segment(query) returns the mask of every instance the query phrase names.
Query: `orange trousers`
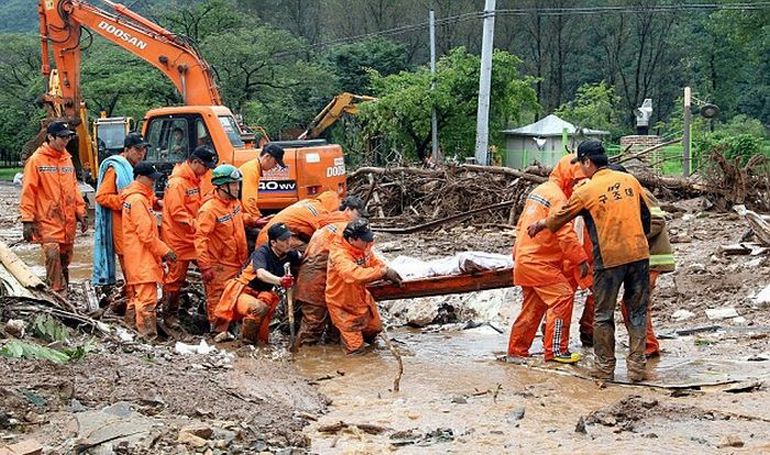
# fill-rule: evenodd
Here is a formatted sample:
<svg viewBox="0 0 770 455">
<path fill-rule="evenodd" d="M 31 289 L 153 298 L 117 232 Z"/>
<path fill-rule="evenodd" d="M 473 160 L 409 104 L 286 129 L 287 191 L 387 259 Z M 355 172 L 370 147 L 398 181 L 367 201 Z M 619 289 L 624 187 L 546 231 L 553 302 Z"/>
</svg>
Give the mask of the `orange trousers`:
<svg viewBox="0 0 770 455">
<path fill-rule="evenodd" d="M 508 347 L 508 355 L 525 357 L 529 355 L 529 350 L 536 334 L 537 330 L 544 315 L 546 319 L 546 327 L 543 341 L 544 349 L 544 360 L 550 360 L 557 356 L 566 354 L 569 350 L 569 332 L 573 305 L 574 291 L 566 281 L 544 286 L 532 287 L 522 287 L 523 293 L 523 301 L 522 308 L 512 327 Z"/>
<path fill-rule="evenodd" d="M 138 333 L 143 336 L 150 336 L 158 334 L 156 325 L 157 321 L 156 311 L 157 303 L 157 283 L 139 283 L 131 286 L 132 295 L 129 305 L 133 305 L 136 311 L 136 328 Z"/>
<path fill-rule="evenodd" d="M 340 330 L 340 337 L 344 350 L 347 354 L 351 354 L 363 348 L 365 343 L 373 343 L 376 337 L 383 330 L 381 319 L 376 308 L 370 306 L 368 315 L 362 320 L 356 323 L 363 322 L 362 330 L 350 331 L 343 330 L 340 325 L 334 324 Z M 341 318 L 336 317 L 335 309 L 332 306 L 329 310 L 329 314 L 333 322 Z"/>
<path fill-rule="evenodd" d="M 164 277 L 163 292 L 165 294 L 172 292 L 179 292 L 185 282 L 189 265 L 193 261 L 189 260 L 183 260 L 179 259 L 176 261 L 168 264 L 168 274 Z"/>
<path fill-rule="evenodd" d="M 260 292 L 256 295 L 252 292 L 244 292 L 241 293 L 238 297 L 235 308 L 235 316 L 233 321 L 244 319 L 256 324 L 258 328 L 257 339 L 249 341 L 258 341 L 265 344 L 269 343 L 269 326 L 280 300 L 277 294 L 270 292 Z"/>
<path fill-rule="evenodd" d="M 240 272 L 240 267 L 233 267 L 219 264 L 211 268 L 215 275 L 211 281 L 204 282 L 204 286 L 206 295 L 206 303 L 208 320 L 213 325 L 216 320 L 214 312 L 222 296 L 225 287 L 228 281 L 238 276 Z"/>
<path fill-rule="evenodd" d="M 580 320 L 580 333 L 593 336 L 593 325 L 595 310 L 595 302 L 592 295 L 586 298 L 584 310 Z M 645 355 L 652 355 L 659 352 L 660 347 L 652 325 L 651 313 L 652 309 L 652 298 L 648 305 L 648 312 L 646 332 L 645 351 Z M 651 297 L 655 288 L 660 272 L 651 270 L 649 274 L 650 292 Z M 628 311 L 624 301 L 621 301 L 621 312 L 623 317 L 624 323 L 627 323 L 628 317 Z"/>
<path fill-rule="evenodd" d="M 71 262 L 73 254 L 73 244 L 45 243 L 41 245 L 42 247 L 46 272 L 46 283 L 53 291 L 58 292 L 66 291 L 68 287 L 69 277 L 68 267 Z"/>
</svg>

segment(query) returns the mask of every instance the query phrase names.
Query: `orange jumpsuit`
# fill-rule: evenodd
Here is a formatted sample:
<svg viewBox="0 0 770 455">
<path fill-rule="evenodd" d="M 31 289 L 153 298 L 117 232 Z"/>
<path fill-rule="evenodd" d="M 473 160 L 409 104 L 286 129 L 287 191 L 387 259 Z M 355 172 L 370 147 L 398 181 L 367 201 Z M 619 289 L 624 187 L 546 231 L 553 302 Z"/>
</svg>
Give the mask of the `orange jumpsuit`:
<svg viewBox="0 0 770 455">
<path fill-rule="evenodd" d="M 122 223 L 124 246 L 126 283 L 130 285 L 132 293 L 131 300 L 136 312 L 136 323 L 138 332 L 143 335 L 151 335 L 156 333 L 157 285 L 163 281 L 162 257 L 172 250 L 159 238 L 155 214 L 152 209 L 154 189 L 134 180 L 121 194 L 124 199 L 122 214 Z"/>
<path fill-rule="evenodd" d="M 346 226 L 347 222 L 339 222 L 326 225 L 315 232 L 307 246 L 298 274 L 295 294 L 297 301 L 301 303 L 302 318 L 300 329 L 297 336 L 298 344 L 319 342 L 325 329 L 330 327 L 325 295 L 329 254 L 330 245 L 337 239 L 341 237 L 342 232 Z"/>
<path fill-rule="evenodd" d="M 555 233 L 544 231 L 531 239 L 527 233 L 527 226 L 557 211 L 567 199 L 556 183 L 548 181 L 535 188 L 528 197 L 517 227 L 515 251 L 514 283 L 522 287 L 523 301 L 521 312 L 512 326 L 508 349 L 508 356 L 529 356 L 529 350 L 542 318 L 546 315 L 546 328 L 543 342 L 545 360 L 550 360 L 557 356 L 566 355 L 569 347 L 569 331 L 573 305 L 574 291 L 564 273 L 564 263 L 579 264 L 587 260 L 584 250 L 570 224 L 564 226 Z"/>
<path fill-rule="evenodd" d="M 163 288 L 164 294 L 179 292 L 184 282 L 190 262 L 196 260 L 196 252 L 194 241 L 196 226 L 196 218 L 202 203 L 201 186 L 201 180 L 193 171 L 188 162 L 186 161 L 175 167 L 168 181 L 168 185 L 165 191 L 161 233 L 163 241 L 177 254 L 177 261 L 169 266 L 169 272 L 165 279 Z"/>
<path fill-rule="evenodd" d="M 241 331 L 244 336 L 244 341 L 268 343 L 269 339 L 269 326 L 276 308 L 280 301 L 279 296 L 273 291 L 273 286 L 260 280 L 257 276 L 257 270 L 264 269 L 276 276 L 283 276 L 284 263 L 288 263 L 295 269 L 299 265 L 301 258 L 297 252 L 290 252 L 282 258 L 277 257 L 268 246 L 264 245 L 253 252 L 249 262 L 237 277 L 229 281 L 225 287 L 221 298 L 214 311 L 214 332 L 221 332 L 226 331 L 230 323 L 245 320 Z M 255 326 L 255 340 L 245 335 L 248 326 Z M 258 314 L 253 313 L 256 308 Z"/>
<path fill-rule="evenodd" d="M 261 165 L 258 157 L 242 164 L 239 169 L 243 175 L 241 197 L 241 203 L 244 212 L 256 219 L 261 217 L 261 212 L 258 206 L 258 199 L 259 183 L 262 173 Z"/>
<path fill-rule="evenodd" d="M 388 268 L 372 252 L 370 247 L 365 250 L 357 249 L 340 236 L 330 245 L 325 296 L 331 321 L 339 329 L 343 346 L 346 353 L 351 354 L 363 348 L 365 342 L 372 342 L 382 330 L 382 324 L 376 304 L 371 294 L 366 288 L 366 284 L 382 278 Z"/>
<path fill-rule="evenodd" d="M 195 246 L 198 259 L 198 265 L 201 270 L 213 270 L 213 276 L 211 280 L 204 282 L 207 304 L 207 312 L 210 323 L 214 323 L 214 311 L 221 297 L 226 283 L 237 276 L 248 257 L 248 252 L 242 212 L 240 202 L 232 199 L 223 199 L 215 192 L 213 196 L 209 197 L 203 204 L 198 212 L 197 225 L 195 236 Z"/>
<path fill-rule="evenodd" d="M 270 227 L 277 223 L 284 223 L 296 236 L 302 243 L 307 243 L 317 229 L 330 223 L 348 220 L 345 215 L 338 211 L 339 205 L 339 199 L 335 192 L 324 192 L 316 198 L 310 198 L 301 200 L 284 209 L 274 216 L 266 226 L 260 232 L 256 242 L 257 246 L 266 244 L 268 240 L 267 232 Z M 333 207 L 330 211 L 329 207 Z M 331 196 L 326 193 L 331 193 Z"/>
<path fill-rule="evenodd" d="M 60 152 L 53 149 L 47 143 L 42 145 L 30 156 L 25 165 L 20 204 L 21 222 L 34 222 L 36 230 L 32 241 L 41 244 L 45 259 L 47 284 L 55 291 L 60 292 L 66 290 L 69 278 L 68 267 L 72 258 L 77 219 L 86 215 L 85 203 L 79 189 L 71 156 L 65 151 Z"/>
</svg>

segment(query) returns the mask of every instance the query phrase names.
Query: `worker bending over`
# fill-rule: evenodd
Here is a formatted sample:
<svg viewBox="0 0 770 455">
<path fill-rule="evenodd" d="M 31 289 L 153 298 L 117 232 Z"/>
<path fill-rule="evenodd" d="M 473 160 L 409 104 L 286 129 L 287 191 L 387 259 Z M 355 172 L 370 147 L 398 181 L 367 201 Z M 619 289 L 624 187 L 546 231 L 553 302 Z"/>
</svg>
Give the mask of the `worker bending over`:
<svg viewBox="0 0 770 455">
<path fill-rule="evenodd" d="M 46 132 L 46 140 L 28 159 L 25 165 L 20 200 L 20 207 L 24 241 L 41 244 L 46 270 L 46 284 L 54 291 L 66 297 L 69 279 L 68 267 L 72 258 L 76 227 L 76 222 L 80 223 L 82 233 L 87 231 L 87 220 L 85 204 L 79 189 L 71 156 L 66 149 L 68 142 L 76 135 L 65 121 L 54 121 L 48 125 Z"/>
<path fill-rule="evenodd" d="M 162 175 L 150 163 L 140 162 L 132 169 L 135 179 L 121 194 L 123 199 L 122 222 L 127 283 L 132 294 L 126 316 L 129 323 L 135 318 L 136 329 L 142 337 L 150 340 L 157 337 L 157 324 L 156 313 L 158 284 L 163 282 L 162 259 L 171 265 L 176 259 L 176 254 L 159 238 L 155 213 L 153 212 L 154 182 Z"/>
<path fill-rule="evenodd" d="M 381 279 L 386 279 L 401 285 L 402 279 L 396 271 L 388 267 L 372 253 L 372 247 L 374 239 L 373 234 L 366 219 L 362 218 L 348 223 L 344 230 L 341 237 L 334 240 L 330 247 L 325 295 L 331 321 L 340 332 L 343 349 L 347 355 L 360 355 L 365 353 L 364 343 L 373 343 L 376 337 L 383 329 L 376 303 L 366 287 L 367 284 Z"/>
<path fill-rule="evenodd" d="M 347 196 L 340 205 L 339 210 L 344 216 L 346 220 L 326 225 L 315 232 L 308 243 L 298 274 L 295 295 L 301 309 L 302 315 L 300 329 L 297 336 L 297 345 L 318 343 L 327 329 L 327 339 L 336 338 L 331 332 L 336 332 L 329 320 L 325 296 L 328 262 L 330 245 L 341 236 L 344 229 L 349 222 L 364 217 L 368 217 L 364 201 L 355 196 Z"/>
<path fill-rule="evenodd" d="M 186 161 L 176 166 L 170 177 L 165 191 L 161 232 L 163 241 L 177 253 L 178 260 L 170 266 L 163 285 L 163 307 L 164 321 L 175 322 L 179 307 L 180 290 L 186 278 L 189 264 L 197 259 L 194 241 L 196 228 L 196 218 L 202 203 L 201 179 L 208 171 L 216 166 L 217 158 L 213 150 L 205 146 L 198 146 Z"/>
<path fill-rule="evenodd" d="M 267 344 L 269 340 L 269 325 L 280 299 L 276 288 L 290 289 L 294 284 L 293 276 L 284 274 L 286 264 L 296 271 L 301 261 L 301 255 L 291 247 L 293 234 L 285 224 L 279 223 L 268 228 L 269 243 L 258 248 L 252 254 L 248 263 L 239 276 L 228 282 L 214 313 L 215 319 L 214 331 L 220 333 L 214 339 L 218 341 L 225 335 L 231 322 L 243 321 L 241 332 L 242 341 L 251 344 L 261 343 Z"/>
<path fill-rule="evenodd" d="M 195 236 L 195 248 L 206 294 L 207 315 L 211 325 L 215 323 L 214 311 L 222 295 L 224 288 L 228 281 L 236 277 L 248 258 L 248 252 L 244 222 L 244 217 L 239 199 L 240 185 L 242 178 L 241 172 L 234 166 L 226 164 L 217 167 L 212 173 L 212 183 L 215 188 L 214 192 L 203 204 L 198 212 Z"/>
<path fill-rule="evenodd" d="M 297 243 L 297 247 L 300 251 L 304 251 L 306 245 L 317 229 L 330 223 L 342 221 L 347 221 L 344 214 L 338 211 L 340 200 L 337 192 L 330 190 L 322 193 L 315 197 L 301 200 L 280 211 L 267 223 L 266 228 L 278 223 L 284 223 L 294 232 Z M 256 246 L 264 245 L 267 241 L 267 229 L 263 229 L 257 238 Z"/>
<path fill-rule="evenodd" d="M 533 237 L 526 236 L 526 230 L 529 225 L 558 211 L 567 199 L 555 181 L 549 180 L 536 187 L 528 197 L 518 224 L 516 240 L 514 247 L 514 284 L 522 286 L 523 300 L 521 311 L 512 327 L 508 347 L 508 357 L 511 362 L 529 355 L 529 350 L 541 321 L 545 315 L 545 331 L 543 340 L 545 360 L 566 363 L 576 363 L 581 355 L 569 352 L 569 334 L 575 290 L 565 272 L 578 268 L 582 277 L 587 276 L 589 269 L 586 255 L 570 223 L 566 223 L 554 232 L 541 232 Z"/>
<path fill-rule="evenodd" d="M 614 312 L 620 285 L 624 286 L 624 296 L 629 310 L 629 353 L 627 358 L 628 376 L 631 381 L 644 380 L 646 360 L 644 354 L 644 345 L 649 293 L 649 251 L 645 232 L 649 231 L 649 205 L 641 185 L 633 176 L 608 169 L 608 158 L 601 143 L 595 140 L 587 140 L 579 145 L 575 161 L 580 163 L 584 172 L 590 179 L 587 183 L 577 188 L 568 201 L 559 211 L 530 225 L 528 231 L 529 237 L 535 237 L 543 228 L 555 233 L 579 214 L 584 213 L 593 244 L 594 268 L 593 290 L 596 301 L 594 336 L 595 368 L 592 374 L 601 379 L 614 380 L 615 359 Z"/>
</svg>

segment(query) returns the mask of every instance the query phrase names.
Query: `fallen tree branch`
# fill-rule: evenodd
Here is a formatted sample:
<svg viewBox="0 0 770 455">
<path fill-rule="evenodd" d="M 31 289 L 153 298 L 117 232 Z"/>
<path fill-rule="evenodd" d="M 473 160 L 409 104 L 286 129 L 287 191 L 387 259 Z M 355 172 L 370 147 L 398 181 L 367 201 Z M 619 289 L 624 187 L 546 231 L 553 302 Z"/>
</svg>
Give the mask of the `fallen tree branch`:
<svg viewBox="0 0 770 455">
<path fill-rule="evenodd" d="M 401 228 L 393 228 L 373 226 L 371 228 L 373 231 L 397 234 L 409 234 L 432 228 L 433 227 L 441 225 L 451 221 L 458 221 L 472 216 L 473 214 L 495 209 L 507 207 L 514 205 L 517 202 L 514 200 L 510 200 L 461 213 L 453 215 L 429 222 L 413 226 Z"/>
<path fill-rule="evenodd" d="M 393 392 L 400 392 L 400 381 L 402 377 L 404 371 L 402 358 L 401 356 L 392 344 L 387 334 L 387 330 L 383 330 L 380 334 L 381 337 L 384 341 L 391 353 L 395 357 L 398 366 L 396 375 L 394 379 L 393 388 Z"/>
<path fill-rule="evenodd" d="M 635 159 L 637 159 L 643 156 L 661 148 L 681 142 L 682 138 L 677 139 L 658 144 L 651 147 L 645 149 L 637 153 L 621 159 L 617 159 L 623 155 L 617 155 L 609 160 L 618 164 L 620 164 Z"/>
<path fill-rule="evenodd" d="M 353 424 L 340 421 L 333 424 L 325 425 L 318 428 L 318 432 L 332 434 L 337 433 L 346 428 L 357 428 L 368 434 L 376 435 L 391 431 L 394 431 L 390 428 L 369 424 Z"/>
</svg>

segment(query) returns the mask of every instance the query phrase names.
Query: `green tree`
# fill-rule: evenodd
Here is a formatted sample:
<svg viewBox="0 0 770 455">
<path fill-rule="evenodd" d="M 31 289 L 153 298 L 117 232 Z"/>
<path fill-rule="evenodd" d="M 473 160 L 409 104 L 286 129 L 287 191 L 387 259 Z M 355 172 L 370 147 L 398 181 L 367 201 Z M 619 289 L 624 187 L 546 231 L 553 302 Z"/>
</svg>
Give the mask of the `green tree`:
<svg viewBox="0 0 770 455">
<path fill-rule="evenodd" d="M 335 68 L 339 81 L 341 90 L 359 94 L 366 94 L 371 92 L 369 69 L 375 70 L 380 76 L 386 76 L 409 69 L 409 65 L 405 46 L 385 39 L 377 38 L 333 48 L 327 53 L 326 57 Z"/>
<path fill-rule="evenodd" d="M 575 98 L 559 107 L 554 113 L 560 117 L 578 126 L 609 131 L 617 133 L 623 130 L 619 111 L 620 97 L 616 96 L 614 88 L 602 80 L 599 84 L 585 84 L 578 88 Z"/>
<path fill-rule="evenodd" d="M 415 157 L 422 161 L 429 155 L 430 143 L 430 121 L 432 107 L 436 109 L 440 135 L 440 145 L 445 155 L 462 157 L 473 154 L 475 139 L 476 112 L 478 99 L 479 57 L 468 53 L 464 48 L 456 48 L 437 62 L 436 89 L 431 91 L 432 76 L 427 68 L 421 67 L 416 70 L 383 77 L 372 71 L 372 84 L 379 99 L 376 103 L 366 103 L 360 108 L 368 136 L 382 136 L 389 146 L 400 151 L 406 156 Z M 521 60 L 506 51 L 496 50 L 493 55 L 490 116 L 491 143 L 500 145 L 502 141 L 501 131 L 510 120 L 516 120 L 522 111 L 536 105 L 536 98 L 531 79 L 519 76 L 518 70 Z"/>
</svg>

